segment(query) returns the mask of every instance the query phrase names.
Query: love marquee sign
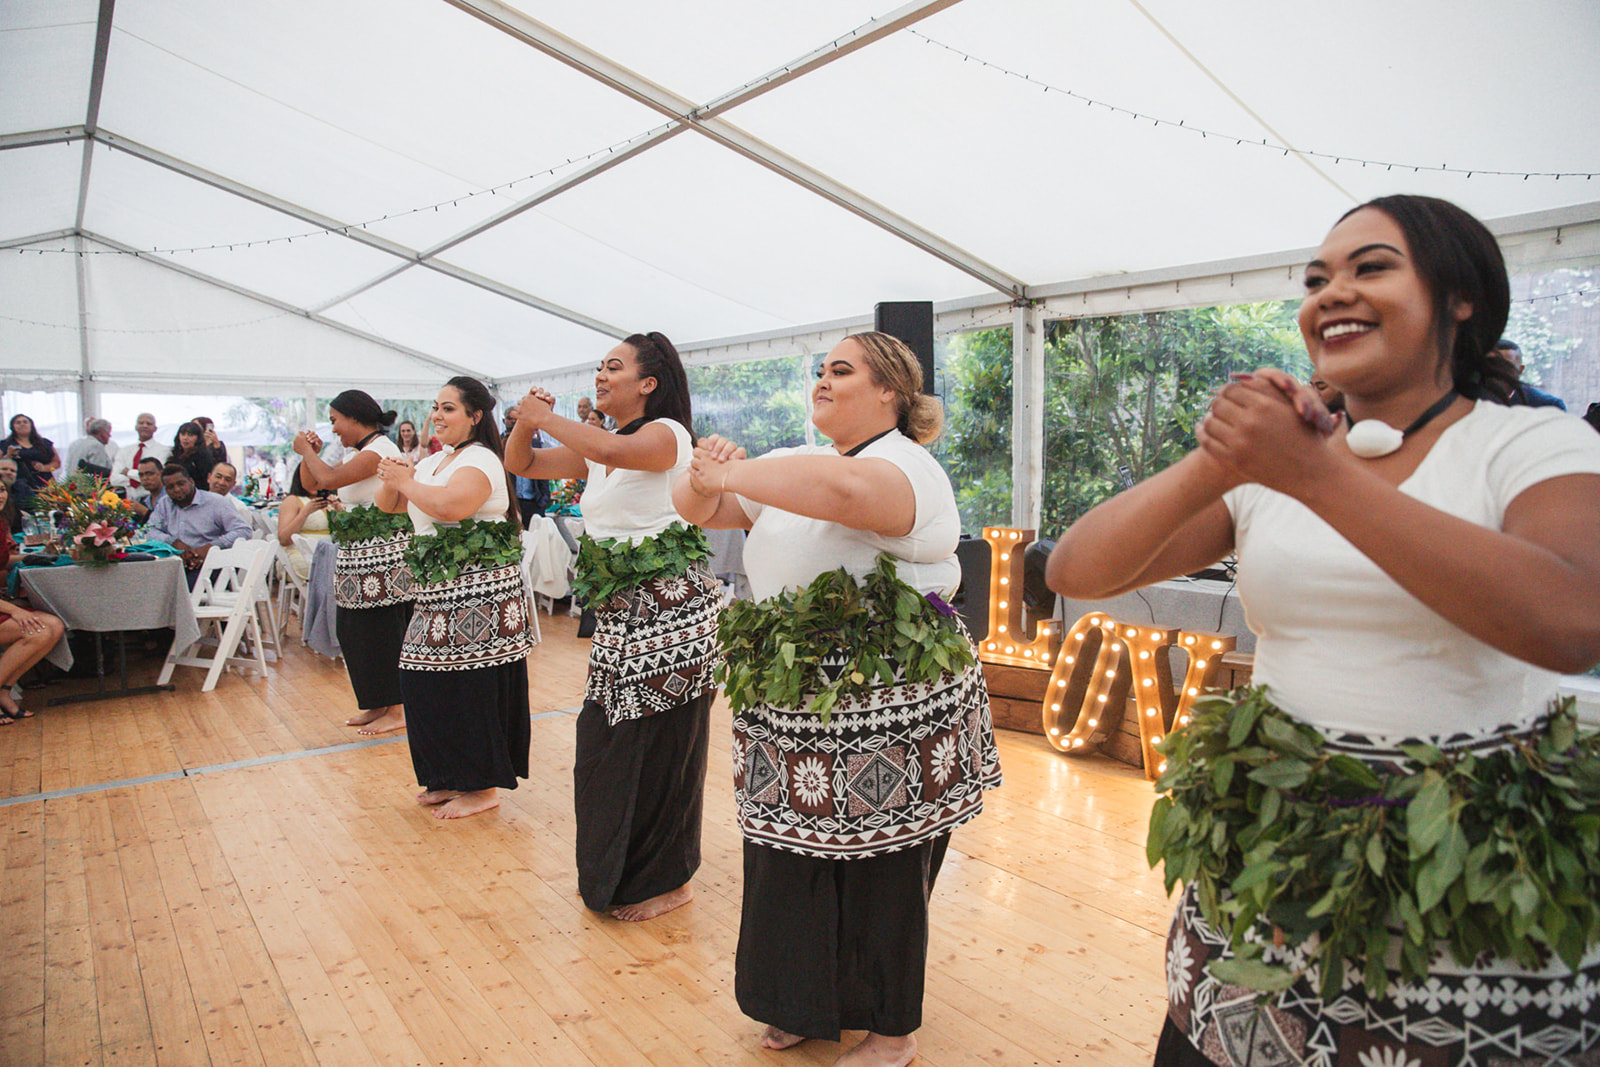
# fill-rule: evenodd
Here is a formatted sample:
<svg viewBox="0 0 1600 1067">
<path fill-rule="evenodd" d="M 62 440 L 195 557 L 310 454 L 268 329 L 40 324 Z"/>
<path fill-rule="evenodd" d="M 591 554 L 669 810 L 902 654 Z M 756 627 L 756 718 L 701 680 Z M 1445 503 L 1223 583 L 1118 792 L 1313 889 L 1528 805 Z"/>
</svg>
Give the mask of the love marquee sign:
<svg viewBox="0 0 1600 1067">
<path fill-rule="evenodd" d="M 1092 753 L 1117 725 L 1130 699 L 1138 718 L 1140 743 L 1147 777 L 1154 779 L 1165 768 L 1156 746 L 1170 729 L 1187 723 L 1193 700 L 1213 684 L 1224 654 L 1235 648 L 1235 637 L 1120 621 L 1101 611 L 1084 614 L 1063 635 L 1059 619 L 1037 621 L 1032 637 L 1024 633 L 1022 594 L 1024 549 L 1036 538 L 1033 530 L 986 527 L 983 536 L 990 549 L 988 631 L 978 645 L 979 659 L 989 663 L 1051 672 L 1041 707 L 1044 735 L 1060 751 L 1074 755 Z M 1169 652 L 1174 646 L 1186 653 L 1188 663 L 1182 685 L 1174 687 Z"/>
</svg>

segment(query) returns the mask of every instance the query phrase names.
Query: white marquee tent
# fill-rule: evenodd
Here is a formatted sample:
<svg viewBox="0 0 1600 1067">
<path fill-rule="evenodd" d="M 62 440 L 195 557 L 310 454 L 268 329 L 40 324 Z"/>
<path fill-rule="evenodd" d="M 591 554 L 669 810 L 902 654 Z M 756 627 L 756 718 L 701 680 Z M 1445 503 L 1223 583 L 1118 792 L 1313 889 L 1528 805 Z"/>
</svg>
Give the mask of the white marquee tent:
<svg viewBox="0 0 1600 1067">
<path fill-rule="evenodd" d="M 786 4 L 724 0 L 247 0 L 0 0 L 0 386 L 102 392 L 318 393 L 359 385 L 389 396 L 424 395 L 459 368 L 511 389 L 531 380 L 572 386 L 613 339 L 637 330 L 664 330 L 693 362 L 814 351 L 868 321 L 877 300 L 933 299 L 941 333 L 987 324 L 1016 325 L 1019 464 L 1031 462 L 1041 318 L 1294 296 L 1297 266 L 1337 214 L 1370 196 L 1404 190 L 1450 197 L 1493 223 L 1516 270 L 1600 262 L 1600 5 L 1591 0 L 1536 0 L 1513 6 L 1474 0 L 1360 0 L 1304 8 L 1259 0 L 912 0 L 817 0 Z"/>
</svg>

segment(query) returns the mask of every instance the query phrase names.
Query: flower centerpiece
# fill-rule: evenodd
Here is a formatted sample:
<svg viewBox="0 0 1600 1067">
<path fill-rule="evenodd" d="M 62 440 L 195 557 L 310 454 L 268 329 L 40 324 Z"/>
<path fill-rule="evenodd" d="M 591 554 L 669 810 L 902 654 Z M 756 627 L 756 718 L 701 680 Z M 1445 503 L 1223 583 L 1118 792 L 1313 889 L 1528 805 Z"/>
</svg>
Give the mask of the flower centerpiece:
<svg viewBox="0 0 1600 1067">
<path fill-rule="evenodd" d="M 586 479 L 566 479 L 551 483 L 551 504 L 548 514 L 576 515 L 580 514 L 580 503 L 582 494 L 586 486 Z"/>
<path fill-rule="evenodd" d="M 105 479 L 77 472 L 62 483 L 52 482 L 36 495 L 42 510 L 54 510 L 62 514 L 61 523 L 68 535 L 69 547 L 74 557 L 98 565 L 120 558 L 127 541 L 136 528 L 135 515 L 127 501 L 110 489 Z"/>
</svg>

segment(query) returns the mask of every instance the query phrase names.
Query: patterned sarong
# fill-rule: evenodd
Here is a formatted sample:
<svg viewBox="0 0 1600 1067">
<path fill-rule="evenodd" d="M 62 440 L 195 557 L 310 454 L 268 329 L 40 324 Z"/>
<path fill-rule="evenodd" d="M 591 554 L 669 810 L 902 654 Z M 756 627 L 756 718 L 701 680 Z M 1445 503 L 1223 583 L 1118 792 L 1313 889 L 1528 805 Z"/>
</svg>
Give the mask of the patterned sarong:
<svg viewBox="0 0 1600 1067">
<path fill-rule="evenodd" d="M 405 530 L 386 538 L 372 538 L 337 544 L 334 602 L 339 608 L 362 609 L 388 606 L 413 599 L 414 578 L 402 555 L 410 541 L 411 531 Z"/>
<path fill-rule="evenodd" d="M 1211 960 L 1231 957 L 1226 935 L 1213 930 L 1201 914 L 1192 885 L 1182 892 L 1166 946 L 1168 1016 L 1206 1057 L 1224 1067 L 1275 1065 L 1392 1067 L 1600 1067 L 1600 945 L 1592 946 L 1575 973 L 1553 956 L 1543 970 L 1531 971 L 1511 961 L 1489 957 L 1461 966 L 1444 944 L 1437 945 L 1426 981 L 1405 982 L 1395 978 L 1381 998 L 1366 993 L 1360 966 L 1346 967 L 1340 995 L 1326 1002 L 1315 993 L 1321 976 L 1314 966 L 1286 992 L 1270 997 L 1263 1006 L 1261 992 L 1220 982 L 1204 969 Z M 1374 739 L 1352 734 L 1328 736 L 1327 747 L 1390 770 L 1408 763 L 1399 745 L 1427 743 L 1445 750 L 1491 751 L 1525 729 L 1502 728 L 1481 736 L 1461 735 L 1446 739 Z M 1304 951 L 1289 947 L 1268 951 L 1267 961 L 1304 969 Z M 1255 934 L 1270 943 L 1273 930 L 1263 921 Z"/>
<path fill-rule="evenodd" d="M 400 668 L 433 671 L 470 670 L 498 665 L 525 658 L 533 645 L 528 627 L 528 602 L 520 571 L 514 563 L 465 571 L 454 579 L 434 584 L 418 584 L 414 589 L 414 610 L 401 649 Z"/>
<path fill-rule="evenodd" d="M 605 603 L 593 605 L 597 616 L 584 698 L 603 706 L 609 727 L 626 720 L 644 718 L 682 705 L 714 687 L 714 672 L 720 655 L 716 637 L 721 600 L 721 586 L 703 565 L 695 564 L 683 575 L 657 578 L 611 596 Z"/>
<path fill-rule="evenodd" d="M 982 811 L 982 791 L 1000 786 L 1001 774 L 985 681 L 976 663 L 959 674 L 945 674 L 932 683 L 879 685 L 861 699 L 846 698 L 834 707 L 828 726 L 803 706 L 788 709 L 761 704 L 735 716 L 732 761 L 739 821 L 745 837 L 754 843 L 825 859 L 862 858 L 897 851 L 956 828 Z"/>
</svg>

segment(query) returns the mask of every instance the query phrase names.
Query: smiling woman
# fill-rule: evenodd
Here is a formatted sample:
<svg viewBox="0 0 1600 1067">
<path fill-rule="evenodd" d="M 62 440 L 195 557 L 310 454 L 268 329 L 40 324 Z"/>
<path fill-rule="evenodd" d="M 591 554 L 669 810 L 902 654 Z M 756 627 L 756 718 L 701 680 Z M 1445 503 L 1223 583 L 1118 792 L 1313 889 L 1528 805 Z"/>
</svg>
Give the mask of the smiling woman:
<svg viewBox="0 0 1600 1067">
<path fill-rule="evenodd" d="M 577 421 L 553 413 L 554 396 L 535 387 L 521 403 L 507 452 L 509 469 L 526 477 L 587 477 L 582 506 L 587 529 L 578 552 L 576 587 L 596 616 L 584 702 L 577 723 L 574 781 L 578 886 L 586 906 L 627 921 L 645 921 L 688 903 L 701 858 L 700 838 L 721 587 L 705 566 L 710 552 L 700 529 L 681 523 L 671 503 L 672 482 L 690 463 L 692 410 L 685 372 L 677 351 L 663 333 L 632 334 L 606 354 L 595 371 L 595 408 Z M 554 448 L 532 448 L 536 428 L 556 439 Z M 619 427 L 611 434 L 588 420 L 603 414 Z"/>
<path fill-rule="evenodd" d="M 1299 324 L 1316 373 L 1344 393 L 1345 418 L 1332 420 L 1312 390 L 1274 368 L 1243 376 L 1219 392 L 1197 433 L 1200 447 L 1173 466 L 1093 510 L 1064 534 L 1048 563 L 1055 590 L 1080 599 L 1124 591 L 1210 565 L 1236 548 L 1240 593 L 1257 639 L 1254 680 L 1262 689 L 1232 710 L 1219 701 L 1210 715 L 1237 715 L 1241 730 L 1215 734 L 1238 748 L 1253 716 L 1284 716 L 1315 743 L 1303 756 L 1321 768 L 1338 753 L 1378 788 L 1349 806 L 1319 808 L 1325 827 L 1346 811 L 1361 817 L 1359 871 L 1341 873 L 1340 892 L 1371 869 L 1397 871 L 1411 912 L 1376 917 L 1406 933 L 1402 973 L 1389 974 L 1393 957 L 1320 959 L 1310 932 L 1333 939 L 1335 917 L 1309 905 L 1330 891 L 1331 864 L 1314 864 L 1294 891 L 1311 899 L 1234 924 L 1214 893 L 1185 888 L 1168 943 L 1169 1013 L 1157 1064 L 1279 1062 L 1475 1063 L 1472 1033 L 1498 1048 L 1552 1049 L 1539 1063 L 1577 1062 L 1600 1047 L 1587 992 L 1600 978 L 1600 930 L 1531 924 L 1514 958 L 1490 952 L 1447 919 L 1415 860 L 1436 845 L 1419 826 L 1407 847 L 1408 803 L 1428 779 L 1402 746 L 1423 744 L 1443 752 L 1441 765 L 1470 775 L 1469 758 L 1520 758 L 1535 745 L 1570 746 L 1553 671 L 1581 671 L 1600 659 L 1600 440 L 1579 420 L 1552 410 L 1504 406 L 1508 382 L 1487 354 L 1505 325 L 1509 296 L 1502 256 L 1480 222 L 1446 201 L 1394 195 L 1354 209 L 1335 224 L 1308 267 Z M 1444 805 L 1440 835 L 1458 835 L 1476 864 L 1516 882 L 1512 897 L 1550 897 L 1539 871 L 1501 855 L 1501 846 L 1520 853 L 1527 831 L 1515 812 Z M 1548 784 L 1581 808 L 1599 784 L 1575 776 Z M 1164 855 L 1176 869 L 1235 869 L 1191 849 Z M 1231 900 L 1277 878 L 1243 861 Z M 1183 835 L 1161 819 L 1151 822 L 1153 855 Z M 1387 447 L 1359 447 L 1362 427 L 1381 424 Z M 1174 750 L 1163 790 L 1191 771 Z M 1386 869 L 1385 841 L 1397 834 L 1404 853 Z M 1271 991 L 1259 1007 L 1241 983 Z M 1498 928 L 1514 920 L 1503 913 L 1485 920 Z M 1268 808 L 1292 802 L 1289 787 Z M 1248 1025 L 1251 1043 L 1231 1040 Z M 1591 873 L 1586 898 L 1600 892 Z"/>
<path fill-rule="evenodd" d="M 905 344 L 883 333 L 848 336 L 823 359 L 813 391 L 814 423 L 834 444 L 775 450 L 756 460 L 716 434 L 702 440 L 673 494 L 680 515 L 707 526 L 748 528 L 745 563 L 756 603 L 724 617 L 723 636 L 734 716 L 734 780 L 744 845 L 745 882 L 735 977 L 740 1008 L 767 1026 L 761 1045 L 780 1050 L 810 1038 L 837 1040 L 840 1029 L 864 1029 L 868 1035 L 837 1062 L 844 1067 L 908 1064 L 915 1056 L 922 1013 L 929 899 L 953 830 L 982 812 L 983 793 L 1001 782 L 987 696 L 967 635 L 940 608 L 959 582 L 959 518 L 950 481 L 925 447 L 939 433 L 943 409 L 921 393 L 921 368 Z M 929 638 L 908 654 L 875 644 L 892 619 L 894 631 Z M 841 674 L 854 684 L 835 690 Z"/>
<path fill-rule="evenodd" d="M 406 559 L 412 566 L 414 608 L 400 648 L 399 675 L 410 752 L 421 791 L 416 800 L 443 820 L 471 816 L 499 807 L 498 788 L 514 789 L 528 773 L 530 731 L 526 661 L 532 642 L 527 623 L 528 606 L 518 566 L 520 546 L 491 394 L 479 380 L 460 375 L 449 380 L 435 398 L 431 423 L 444 448 L 414 467 L 404 459 L 387 455 L 378 461 L 375 504 L 384 511 L 408 514 L 415 532 Z"/>
</svg>

